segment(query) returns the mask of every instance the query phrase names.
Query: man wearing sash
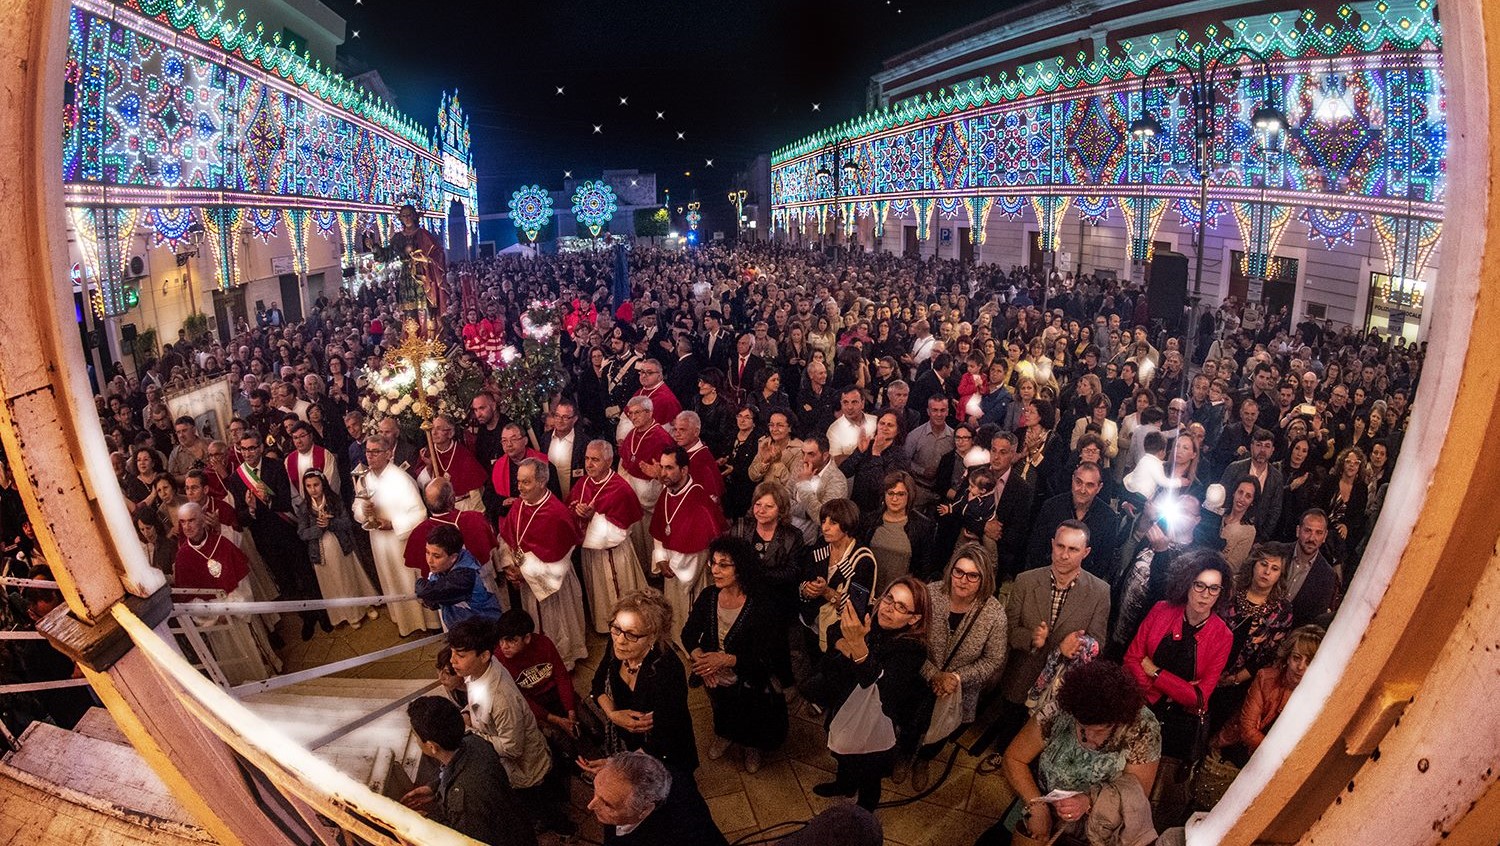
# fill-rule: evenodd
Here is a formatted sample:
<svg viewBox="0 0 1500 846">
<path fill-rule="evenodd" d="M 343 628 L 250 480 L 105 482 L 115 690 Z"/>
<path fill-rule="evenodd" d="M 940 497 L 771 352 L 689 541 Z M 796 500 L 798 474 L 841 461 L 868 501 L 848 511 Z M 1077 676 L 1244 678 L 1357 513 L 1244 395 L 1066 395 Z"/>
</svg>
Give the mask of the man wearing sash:
<svg viewBox="0 0 1500 846">
<path fill-rule="evenodd" d="M 545 459 L 526 458 L 520 462 L 517 475 L 518 499 L 500 523 L 503 562 L 507 578 L 520 588 L 522 608 L 533 617 L 539 630 L 554 641 L 567 669 L 587 655 L 581 587 L 573 571 L 571 556 L 580 539 L 577 526 L 567 506 L 548 489 L 549 465 Z"/>
<path fill-rule="evenodd" d="M 689 472 L 693 480 L 702 486 L 716 502 L 720 500 L 724 491 L 724 479 L 715 457 L 701 439 L 701 417 L 694 411 L 683 411 L 676 416 L 673 429 L 674 443 L 686 450 L 690 458 Z"/>
<path fill-rule="evenodd" d="M 240 524 L 252 536 L 255 546 L 271 573 L 283 600 L 304 600 L 319 598 L 316 578 L 308 555 L 306 543 L 299 537 L 293 512 L 291 487 L 282 462 L 263 459 L 264 443 L 259 432 L 248 428 L 241 437 L 239 450 L 242 460 L 226 482 L 235 505 Z M 327 615 L 323 610 L 308 610 L 301 613 L 303 621 L 302 636 L 304 640 L 310 639 L 315 628 L 321 623 L 326 630 L 332 630 Z"/>
<path fill-rule="evenodd" d="M 417 480 L 425 489 L 428 482 L 438 478 L 447 478 L 451 485 L 456 506 L 461 511 L 484 512 L 482 494 L 487 474 L 473 454 L 456 439 L 457 427 L 449 415 L 438 415 L 432 420 L 431 434 L 432 450 L 423 447 L 420 454 L 424 467 Z"/>
<path fill-rule="evenodd" d="M 639 561 L 650 563 L 651 542 L 649 528 L 652 513 L 661 493 L 661 484 L 658 480 L 658 459 L 664 450 L 675 446 L 672 433 L 654 421 L 652 400 L 644 397 L 634 397 L 628 401 L 625 414 L 635 425 L 620 443 L 620 473 L 635 492 L 642 509 L 642 518 L 632 530 L 631 536 Z"/>
<path fill-rule="evenodd" d="M 672 638 L 680 643 L 680 634 L 694 601 L 708 580 L 708 545 L 725 530 L 726 522 L 720 507 L 700 484 L 691 477 L 689 470 L 690 457 L 684 448 L 675 445 L 663 453 L 660 459 L 660 475 L 663 491 L 651 520 L 650 531 L 653 541 L 652 564 L 665 579 L 664 594 L 673 611 Z"/>
<path fill-rule="evenodd" d="M 637 495 L 620 473 L 613 470 L 614 448 L 605 440 L 594 440 L 587 445 L 585 455 L 586 476 L 571 488 L 568 500 L 583 535 L 582 563 L 593 625 L 597 633 L 607 633 L 614 605 L 621 596 L 646 586 L 644 575 L 629 536 L 630 529 L 642 519 L 643 512 Z"/>
<path fill-rule="evenodd" d="M 315 431 L 311 425 L 303 421 L 292 425 L 292 440 L 295 450 L 285 458 L 285 467 L 291 490 L 294 504 L 302 500 L 301 481 L 307 470 L 317 469 L 324 475 L 328 489 L 336 494 L 341 492 L 337 458 L 331 453 L 314 442 Z"/>
<path fill-rule="evenodd" d="M 475 558 L 483 569 L 493 561 L 493 555 L 499 544 L 494 531 L 484 517 L 482 512 L 458 510 L 455 506 L 453 489 L 448 479 L 440 477 L 427 483 L 424 489 L 424 498 L 431 515 L 412 531 L 406 543 L 405 552 L 406 567 L 419 571 L 424 577 L 429 572 L 424 549 L 430 533 L 439 525 L 451 525 L 458 529 L 464 541 L 464 546 Z M 486 572 L 493 578 L 493 567 Z"/>
<path fill-rule="evenodd" d="M 414 479 L 392 461 L 392 451 L 385 438 L 375 435 L 365 441 L 368 471 L 359 478 L 352 506 L 354 517 L 369 533 L 382 594 L 403 595 L 414 593 L 417 574 L 405 565 L 406 543 L 411 533 L 426 517 L 427 513 Z M 440 628 L 439 616 L 414 600 L 390 603 L 389 612 L 402 638 L 418 630 Z"/>
</svg>

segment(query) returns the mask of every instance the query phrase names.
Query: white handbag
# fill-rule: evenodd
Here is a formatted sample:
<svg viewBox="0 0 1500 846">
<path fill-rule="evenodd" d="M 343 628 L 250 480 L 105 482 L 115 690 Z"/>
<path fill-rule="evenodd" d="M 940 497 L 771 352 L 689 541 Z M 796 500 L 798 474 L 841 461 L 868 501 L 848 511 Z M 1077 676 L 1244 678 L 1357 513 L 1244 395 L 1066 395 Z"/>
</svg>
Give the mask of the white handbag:
<svg viewBox="0 0 1500 846">
<path fill-rule="evenodd" d="M 827 747 L 831 752 L 847 755 L 865 754 L 889 750 L 897 744 L 893 723 L 884 711 L 877 681 L 868 686 L 857 686 L 840 707 L 829 726 Z"/>
</svg>

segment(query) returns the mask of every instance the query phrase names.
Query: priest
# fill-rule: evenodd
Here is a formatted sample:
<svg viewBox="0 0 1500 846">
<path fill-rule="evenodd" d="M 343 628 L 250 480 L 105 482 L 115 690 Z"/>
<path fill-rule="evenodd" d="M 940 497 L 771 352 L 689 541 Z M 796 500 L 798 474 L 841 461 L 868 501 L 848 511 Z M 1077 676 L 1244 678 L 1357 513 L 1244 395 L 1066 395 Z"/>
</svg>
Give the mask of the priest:
<svg viewBox="0 0 1500 846">
<path fill-rule="evenodd" d="M 211 527 L 200 504 L 189 502 L 179 507 L 176 514 L 181 533 L 174 564 L 174 588 L 202 591 L 187 598 L 188 603 L 208 601 L 252 602 L 249 561 L 236 545 Z M 263 621 L 252 615 L 235 615 L 222 618 L 228 625 L 205 633 L 212 657 L 231 684 L 264 679 L 280 669 L 280 662 L 269 642 L 267 629 Z M 194 619 L 201 625 L 213 625 L 222 619 L 215 615 Z"/>
<path fill-rule="evenodd" d="M 708 545 L 726 529 L 726 521 L 720 506 L 689 473 L 690 456 L 684 448 L 675 445 L 663 453 L 659 462 L 663 492 L 652 517 L 650 531 L 653 541 L 652 564 L 665 579 L 664 594 L 673 611 L 672 638 L 680 643 L 680 633 L 695 600 L 708 580 Z"/>
<path fill-rule="evenodd" d="M 457 439 L 458 427 L 449 415 L 439 414 L 433 420 L 431 426 L 431 449 L 425 448 L 419 452 L 424 466 L 417 480 L 425 489 L 428 482 L 438 478 L 446 478 L 451 486 L 456 507 L 461 511 L 484 512 L 482 497 L 488 474 L 471 451 Z"/>
<path fill-rule="evenodd" d="M 703 487 L 715 501 L 720 501 L 725 488 L 723 475 L 715 457 L 701 438 L 702 423 L 699 415 L 692 411 L 684 411 L 678 414 L 674 422 L 673 435 L 675 444 L 686 450 L 690 458 L 689 471 L 692 479 Z"/>
<path fill-rule="evenodd" d="M 503 563 L 507 578 L 520 589 L 522 607 L 535 620 L 538 630 L 553 640 L 567 670 L 571 670 L 577 661 L 587 656 L 581 588 L 572 568 L 572 552 L 580 540 L 578 528 L 566 504 L 548 489 L 550 467 L 545 459 L 527 458 L 519 462 L 517 476 L 518 499 L 499 524 Z"/>
<path fill-rule="evenodd" d="M 411 533 L 428 515 L 413 477 L 392 462 L 393 450 L 382 436 L 374 435 L 366 439 L 365 449 L 368 471 L 359 477 L 352 507 L 354 517 L 369 533 L 382 593 L 386 595 L 414 594 L 417 573 L 405 565 L 406 543 Z M 414 599 L 389 604 L 389 612 L 402 638 L 415 631 L 440 628 L 439 616 Z"/>
<path fill-rule="evenodd" d="M 583 536 L 582 567 L 593 625 L 597 633 L 607 634 L 614 606 L 621 596 L 646 586 L 644 575 L 629 535 L 630 529 L 642 520 L 643 513 L 636 493 L 620 474 L 613 470 L 614 450 L 607 440 L 594 440 L 587 445 L 584 458 L 585 476 L 571 488 L 567 501 Z"/>
</svg>

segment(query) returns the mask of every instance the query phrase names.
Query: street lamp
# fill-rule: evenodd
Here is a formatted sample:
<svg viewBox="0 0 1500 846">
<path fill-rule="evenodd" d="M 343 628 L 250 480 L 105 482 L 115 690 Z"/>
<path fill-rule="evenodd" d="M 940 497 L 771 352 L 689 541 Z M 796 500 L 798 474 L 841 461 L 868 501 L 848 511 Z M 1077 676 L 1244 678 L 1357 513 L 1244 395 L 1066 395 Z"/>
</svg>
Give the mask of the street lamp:
<svg viewBox="0 0 1500 846">
<path fill-rule="evenodd" d="M 837 247 L 839 230 L 843 224 L 842 193 L 843 195 L 842 182 L 845 178 L 853 182 L 858 177 L 858 166 L 856 162 L 842 160 L 842 150 L 836 140 L 828 143 L 824 149 L 833 149 L 833 167 L 832 171 L 825 167 L 818 170 L 817 175 L 822 179 L 832 179 L 834 191 L 835 219 L 835 229 L 832 243 Z"/>
<path fill-rule="evenodd" d="M 1182 51 L 1158 60 L 1141 77 L 1141 113 L 1130 125 L 1130 134 L 1145 143 L 1164 133 L 1162 123 L 1145 107 L 1150 78 L 1159 71 L 1175 74 L 1180 71 L 1187 75 L 1194 133 L 1193 165 L 1199 180 L 1199 203 L 1200 217 L 1197 235 L 1193 292 L 1195 300 L 1200 296 L 1208 204 L 1208 182 L 1213 163 L 1213 146 L 1215 139 L 1214 118 L 1218 102 L 1218 92 L 1214 77 L 1228 62 L 1247 59 L 1260 64 L 1263 74 L 1262 102 L 1252 114 L 1251 123 L 1255 129 L 1277 138 L 1287 125 L 1286 116 L 1272 98 L 1269 63 L 1263 54 L 1243 47 L 1228 48 L 1212 58 L 1205 58 L 1199 48 L 1197 63 L 1191 63 Z M 1240 73 L 1237 68 L 1234 72 L 1236 80 Z"/>
<path fill-rule="evenodd" d="M 199 256 L 201 252 L 201 246 L 207 234 L 205 227 L 199 222 L 193 222 L 185 232 L 186 240 L 192 248 L 175 254 L 178 267 L 184 268 L 185 274 L 185 284 L 188 290 L 190 298 L 190 315 L 199 314 L 196 302 L 196 292 L 191 279 L 191 264 L 190 259 Z"/>
<path fill-rule="evenodd" d="M 743 210 L 744 202 L 747 197 L 748 193 L 745 189 L 731 190 L 728 193 L 728 201 L 736 206 L 736 232 L 737 236 L 743 229 Z"/>
</svg>

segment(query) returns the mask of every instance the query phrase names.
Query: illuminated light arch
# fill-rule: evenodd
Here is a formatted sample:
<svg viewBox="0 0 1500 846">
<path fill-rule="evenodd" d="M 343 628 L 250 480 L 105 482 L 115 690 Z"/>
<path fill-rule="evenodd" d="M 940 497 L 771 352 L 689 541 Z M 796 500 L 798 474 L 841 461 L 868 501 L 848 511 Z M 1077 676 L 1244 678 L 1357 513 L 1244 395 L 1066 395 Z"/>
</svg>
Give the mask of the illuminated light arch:
<svg viewBox="0 0 1500 846">
<path fill-rule="evenodd" d="M 572 199 L 572 212 L 579 224 L 587 228 L 596 238 L 603 228 L 612 218 L 617 208 L 615 193 L 609 185 L 601 180 L 588 180 L 579 185 Z"/>
</svg>

